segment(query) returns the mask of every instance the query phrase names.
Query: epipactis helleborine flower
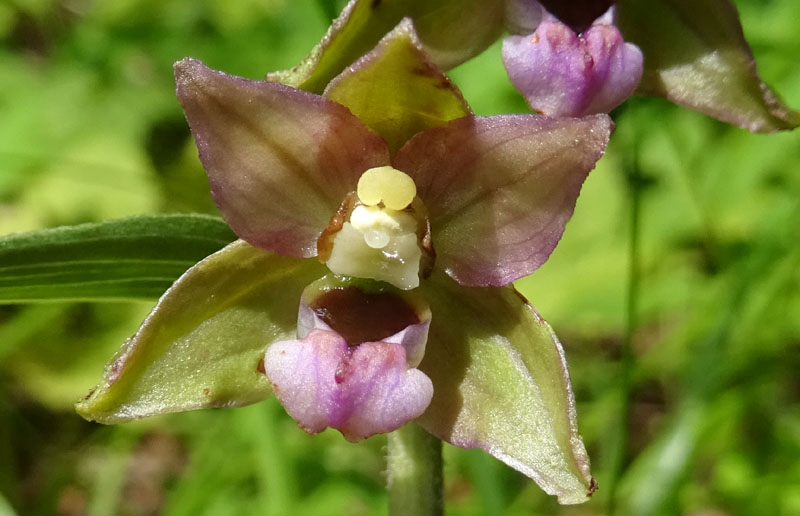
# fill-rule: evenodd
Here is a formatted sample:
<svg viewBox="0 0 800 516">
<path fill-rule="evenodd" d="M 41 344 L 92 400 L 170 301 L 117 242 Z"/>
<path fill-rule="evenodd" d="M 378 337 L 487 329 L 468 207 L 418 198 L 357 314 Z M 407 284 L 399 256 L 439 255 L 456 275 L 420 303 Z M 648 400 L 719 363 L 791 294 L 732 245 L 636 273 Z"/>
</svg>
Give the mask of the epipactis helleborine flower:
<svg viewBox="0 0 800 516">
<path fill-rule="evenodd" d="M 524 96 L 532 109 L 549 116 L 580 116 L 596 113 L 607 113 L 620 104 L 634 92 L 642 76 L 643 56 L 637 46 L 625 42 L 619 30 L 613 23 L 613 7 L 585 30 L 578 33 L 531 0 L 519 0 L 511 3 L 520 20 L 517 30 L 529 30 L 535 26 L 535 32 L 509 36 L 503 41 L 503 60 L 511 82 Z"/>
<path fill-rule="evenodd" d="M 240 237 L 259 248 L 298 258 L 316 256 L 336 275 L 385 281 L 400 289 L 415 289 L 434 264 L 461 284 L 469 286 L 502 286 L 534 271 L 553 250 L 574 207 L 583 180 L 602 153 L 612 124 L 603 115 L 580 119 L 548 119 L 532 116 L 464 117 L 412 136 L 392 157 L 385 141 L 344 107 L 324 98 L 272 82 L 245 80 L 208 69 L 201 62 L 187 58 L 176 65 L 178 92 L 210 180 L 213 197 L 226 220 Z M 383 411 L 374 415 L 392 418 L 393 424 L 375 420 L 359 431 L 352 430 L 351 417 L 364 422 L 370 404 L 333 403 L 357 396 L 346 389 L 352 381 L 358 391 L 367 379 L 348 377 L 348 382 L 331 383 L 331 376 L 309 374 L 292 382 L 269 363 L 279 358 L 286 368 L 305 362 L 317 351 L 315 362 L 326 373 L 348 367 L 349 361 L 366 357 L 370 348 L 380 362 L 374 343 L 348 342 L 357 348 L 353 357 L 329 328 L 318 331 L 300 331 L 300 340 L 282 344 L 280 354 L 270 351 L 265 362 L 267 374 L 286 408 L 310 432 L 333 426 L 354 439 L 393 429 L 422 413 L 430 399 L 428 387 L 413 379 L 420 401 L 401 418 Z M 549 155 L 547 162 L 534 158 L 534 153 Z M 393 405 L 386 399 L 375 401 L 385 406 Z M 400 372 L 387 369 L 386 376 Z"/>
<path fill-rule="evenodd" d="M 556 119 L 530 115 L 474 117 L 458 91 L 423 52 L 410 22 L 406 19 L 371 51 L 330 82 L 322 97 L 275 82 L 246 80 L 209 69 L 197 60 L 187 58 L 175 64 L 177 91 L 209 178 L 213 197 L 228 224 L 241 239 L 192 267 L 167 291 L 143 326 L 108 368 L 105 382 L 77 407 L 88 418 L 108 422 L 194 408 L 252 403 L 274 393 L 302 428 L 313 433 L 333 426 L 352 441 L 395 429 L 412 419 L 438 438 L 465 448 L 481 448 L 529 476 L 563 503 L 584 502 L 595 486 L 580 436 L 563 351 L 551 328 L 509 284 L 539 267 L 555 247 L 573 210 L 584 179 L 603 153 L 613 124 L 606 115 Z"/>
</svg>

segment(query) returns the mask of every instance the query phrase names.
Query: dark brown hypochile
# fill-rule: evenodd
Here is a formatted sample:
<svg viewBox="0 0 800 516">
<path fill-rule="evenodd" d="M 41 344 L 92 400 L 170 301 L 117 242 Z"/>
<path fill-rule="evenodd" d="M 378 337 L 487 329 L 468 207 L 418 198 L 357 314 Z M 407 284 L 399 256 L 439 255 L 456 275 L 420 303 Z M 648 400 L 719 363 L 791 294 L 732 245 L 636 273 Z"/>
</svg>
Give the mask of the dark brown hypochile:
<svg viewBox="0 0 800 516">
<path fill-rule="evenodd" d="M 577 32 L 581 32 L 587 29 L 592 23 L 597 18 L 609 9 L 609 7 L 615 3 L 613 0 L 573 0 L 569 1 L 559 0 L 539 0 L 542 5 L 552 14 L 564 23 L 568 25 Z"/>
<path fill-rule="evenodd" d="M 319 295 L 309 305 L 321 319 L 345 339 L 349 345 L 355 346 L 364 342 L 377 342 L 398 332 L 406 327 L 420 322 L 419 317 L 411 306 L 399 296 L 391 293 L 368 293 L 354 287 L 345 287 L 332 289 Z"/>
</svg>

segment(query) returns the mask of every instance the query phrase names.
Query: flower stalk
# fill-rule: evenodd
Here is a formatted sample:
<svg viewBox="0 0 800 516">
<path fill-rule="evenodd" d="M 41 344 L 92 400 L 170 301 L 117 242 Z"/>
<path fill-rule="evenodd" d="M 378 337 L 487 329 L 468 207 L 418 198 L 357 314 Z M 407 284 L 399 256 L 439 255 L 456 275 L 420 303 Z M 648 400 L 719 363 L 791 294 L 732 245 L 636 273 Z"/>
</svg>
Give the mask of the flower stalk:
<svg viewBox="0 0 800 516">
<path fill-rule="evenodd" d="M 443 480 L 442 470 L 441 441 L 424 430 L 417 423 L 411 422 L 388 435 L 387 467 L 388 475 L 389 516 L 398 516 L 412 514 L 422 516 L 440 516 L 444 514 L 444 509 L 442 492 Z"/>
<path fill-rule="evenodd" d="M 625 332 L 620 351 L 620 371 L 618 387 L 618 411 L 616 437 L 611 446 L 611 463 L 608 484 L 607 510 L 609 515 L 616 514 L 618 486 L 625 469 L 626 454 L 629 442 L 629 423 L 634 385 L 633 380 L 634 370 L 636 366 L 636 357 L 633 350 L 634 339 L 637 325 L 637 316 L 639 301 L 641 270 L 640 244 L 641 228 L 641 215 L 643 196 L 643 181 L 638 158 L 638 142 L 633 134 L 629 142 L 632 151 L 625 161 L 625 171 L 630 191 L 629 211 L 630 215 L 628 259 L 629 263 L 626 308 L 626 322 Z"/>
</svg>

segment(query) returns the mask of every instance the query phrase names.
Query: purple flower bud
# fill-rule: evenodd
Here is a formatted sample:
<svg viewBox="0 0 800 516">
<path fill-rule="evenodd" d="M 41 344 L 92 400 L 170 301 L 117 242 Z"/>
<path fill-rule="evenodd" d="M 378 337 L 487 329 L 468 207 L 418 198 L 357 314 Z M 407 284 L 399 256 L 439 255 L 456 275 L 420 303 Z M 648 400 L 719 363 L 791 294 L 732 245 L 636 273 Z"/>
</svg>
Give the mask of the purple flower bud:
<svg viewBox="0 0 800 516">
<path fill-rule="evenodd" d="M 511 81 L 524 96 L 533 109 L 549 116 L 580 116 L 611 111 L 633 93 L 641 78 L 643 57 L 641 51 L 633 44 L 625 43 L 620 32 L 615 26 L 603 24 L 594 25 L 579 36 L 566 25 L 550 17 L 543 21 L 531 36 L 509 36 L 503 43 L 503 60 Z"/>
</svg>

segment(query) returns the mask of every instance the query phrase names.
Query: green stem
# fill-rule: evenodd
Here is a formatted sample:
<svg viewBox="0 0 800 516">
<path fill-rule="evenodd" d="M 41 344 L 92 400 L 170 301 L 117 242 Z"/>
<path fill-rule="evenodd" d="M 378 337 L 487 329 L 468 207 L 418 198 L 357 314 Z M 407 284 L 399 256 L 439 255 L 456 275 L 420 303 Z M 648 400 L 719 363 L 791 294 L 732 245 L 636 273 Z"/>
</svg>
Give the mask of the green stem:
<svg viewBox="0 0 800 516">
<path fill-rule="evenodd" d="M 635 367 L 635 356 L 633 350 L 633 342 L 637 324 L 637 315 L 640 280 L 640 244 L 641 222 L 640 218 L 642 199 L 642 179 L 638 164 L 638 151 L 635 139 L 631 146 L 631 153 L 626 166 L 626 173 L 629 184 L 631 197 L 630 201 L 629 268 L 626 309 L 626 325 L 624 337 L 621 345 L 620 370 L 618 389 L 619 402 L 618 425 L 615 434 L 616 438 L 613 447 L 608 484 L 608 504 L 607 511 L 611 516 L 615 513 L 618 483 L 623 472 L 629 438 L 628 423 L 630 414 L 633 385 L 633 371 Z"/>
<path fill-rule="evenodd" d="M 429 434 L 415 423 L 411 422 L 388 435 L 388 450 L 387 454 L 389 509 L 389 516 L 403 516 L 407 515 L 424 516 L 443 516 L 441 441 Z"/>
</svg>

